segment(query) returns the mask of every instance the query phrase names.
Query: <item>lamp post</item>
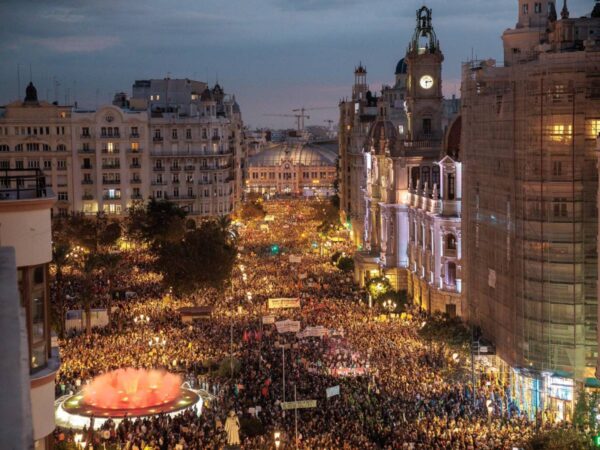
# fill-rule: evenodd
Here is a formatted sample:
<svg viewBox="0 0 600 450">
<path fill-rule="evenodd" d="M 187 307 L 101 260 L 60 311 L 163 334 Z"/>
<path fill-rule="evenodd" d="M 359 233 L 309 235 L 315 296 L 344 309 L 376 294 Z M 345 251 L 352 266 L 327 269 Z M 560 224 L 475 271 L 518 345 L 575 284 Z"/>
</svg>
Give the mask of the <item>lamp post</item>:
<svg viewBox="0 0 600 450">
<path fill-rule="evenodd" d="M 393 300 L 389 299 L 383 302 L 383 306 L 388 312 L 391 315 L 392 312 L 396 310 L 397 306 L 397 303 L 392 301 Z"/>
</svg>

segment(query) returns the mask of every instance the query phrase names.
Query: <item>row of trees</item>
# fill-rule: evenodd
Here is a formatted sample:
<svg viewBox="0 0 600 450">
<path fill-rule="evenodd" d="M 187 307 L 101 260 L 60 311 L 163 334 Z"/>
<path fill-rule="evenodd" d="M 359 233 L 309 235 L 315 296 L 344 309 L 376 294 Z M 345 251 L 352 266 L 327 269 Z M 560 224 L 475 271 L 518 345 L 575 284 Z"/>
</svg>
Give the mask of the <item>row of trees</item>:
<svg viewBox="0 0 600 450">
<path fill-rule="evenodd" d="M 230 276 L 237 253 L 237 236 L 228 217 L 203 221 L 197 226 L 193 219 L 188 219 L 185 211 L 172 202 L 152 199 L 146 204 L 139 203 L 132 206 L 126 219 L 122 222 L 111 220 L 103 213 L 92 216 L 77 214 L 61 219 L 54 224 L 53 249 L 53 262 L 55 270 L 55 321 L 60 336 L 64 335 L 65 314 L 67 307 L 64 292 L 66 267 L 72 269 L 78 274 L 80 285 L 79 304 L 85 312 L 87 333 L 91 332 L 91 307 L 97 300 L 96 280 L 101 277 L 112 281 L 120 270 L 128 270 L 123 266 L 122 256 L 117 246 L 121 238 L 155 256 L 156 265 L 154 269 L 163 274 L 164 283 L 177 295 L 190 294 L 203 287 L 222 288 Z M 109 316 L 112 296 L 110 291 L 106 297 Z"/>
</svg>

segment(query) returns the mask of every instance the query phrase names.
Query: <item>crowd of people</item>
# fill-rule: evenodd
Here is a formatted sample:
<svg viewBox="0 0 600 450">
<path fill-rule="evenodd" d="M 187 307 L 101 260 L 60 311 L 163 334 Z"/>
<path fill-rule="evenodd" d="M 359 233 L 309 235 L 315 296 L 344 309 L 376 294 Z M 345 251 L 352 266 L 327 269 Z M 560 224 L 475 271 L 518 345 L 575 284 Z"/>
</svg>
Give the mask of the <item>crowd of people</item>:
<svg viewBox="0 0 600 450">
<path fill-rule="evenodd" d="M 129 266 L 116 282 L 137 295 L 115 301 L 115 311 L 108 326 L 67 336 L 61 343 L 62 364 L 57 377 L 57 397 L 77 392 L 96 375 L 121 367 L 147 368 L 158 367 L 182 374 L 192 387 L 201 390 L 206 401 L 201 411 L 190 409 L 172 417 L 165 415 L 105 422 L 99 430 L 85 429 L 86 442 L 98 448 L 157 449 L 218 449 L 226 447 L 225 419 L 230 410 L 235 411 L 241 422 L 241 449 L 272 449 L 276 430 L 282 433 L 283 448 L 322 449 L 523 449 L 535 432 L 535 425 L 516 409 L 501 382 L 486 383 L 482 376 L 475 387 L 461 373 L 463 361 L 443 342 L 423 342 L 417 330 L 426 317 L 416 310 L 392 320 L 382 320 L 376 308 L 369 309 L 348 275 L 331 264 L 329 253 L 351 251 L 346 241 L 328 239 L 317 233 L 320 205 L 315 202 L 279 200 L 264 204 L 273 221 L 256 220 L 238 226 L 240 252 L 231 287 L 223 291 L 205 290 L 187 298 L 171 298 L 136 251 L 120 263 Z M 287 319 L 300 322 L 300 328 L 318 327 L 327 331 L 318 336 L 300 337 L 293 333 L 282 333 L 263 316 L 274 316 L 275 321 Z M 190 306 L 212 305 L 212 318 L 190 325 L 182 322 L 177 309 Z M 299 308 L 267 310 L 267 298 L 288 297 L 300 299 Z M 317 400 L 314 408 L 283 410 L 281 403 L 297 400 Z M 75 431 L 58 427 L 54 435 L 57 443 L 73 442 Z M 233 354 L 238 363 L 233 371 L 224 361 Z M 140 316 L 149 317 L 145 322 L 137 320 Z"/>
</svg>

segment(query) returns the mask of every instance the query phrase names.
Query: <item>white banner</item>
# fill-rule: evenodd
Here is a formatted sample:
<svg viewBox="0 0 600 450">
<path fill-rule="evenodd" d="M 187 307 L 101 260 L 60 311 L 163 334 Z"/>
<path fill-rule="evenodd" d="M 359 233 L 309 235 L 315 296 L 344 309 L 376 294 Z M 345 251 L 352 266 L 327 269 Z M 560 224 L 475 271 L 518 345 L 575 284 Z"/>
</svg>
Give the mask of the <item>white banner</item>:
<svg viewBox="0 0 600 450">
<path fill-rule="evenodd" d="M 366 374 L 366 368 L 362 367 L 349 368 L 345 368 L 334 368 L 330 369 L 330 374 L 334 376 L 345 377 L 357 376 L 361 376 Z"/>
<path fill-rule="evenodd" d="M 289 258 L 289 262 L 292 263 L 301 263 L 302 259 L 302 257 L 300 256 L 290 255 Z"/>
<path fill-rule="evenodd" d="M 340 386 L 338 385 L 336 386 L 330 387 L 326 389 L 326 397 L 329 398 L 335 396 L 340 395 Z"/>
<path fill-rule="evenodd" d="M 300 302 L 299 298 L 269 298 L 268 301 L 268 309 L 294 308 L 300 308 Z"/>
<path fill-rule="evenodd" d="M 317 404 L 317 400 L 301 400 L 297 401 L 287 402 L 282 402 L 281 404 L 282 410 L 298 409 L 309 408 L 315 408 Z"/>
<path fill-rule="evenodd" d="M 299 279 L 301 279 L 302 280 L 307 278 L 307 274 L 305 273 L 303 273 L 299 275 Z"/>
<path fill-rule="evenodd" d="M 328 333 L 328 329 L 322 326 L 315 326 L 313 327 L 307 327 L 301 332 L 297 334 L 297 337 L 301 339 L 303 338 L 310 337 L 322 337 L 327 335 Z"/>
<path fill-rule="evenodd" d="M 273 324 L 275 323 L 275 316 L 263 316 L 262 318 L 262 322 L 264 325 Z"/>
<path fill-rule="evenodd" d="M 277 330 L 280 334 L 283 333 L 291 332 L 296 333 L 300 330 L 300 322 L 298 321 L 286 320 L 284 321 L 275 322 L 275 323 Z"/>
</svg>

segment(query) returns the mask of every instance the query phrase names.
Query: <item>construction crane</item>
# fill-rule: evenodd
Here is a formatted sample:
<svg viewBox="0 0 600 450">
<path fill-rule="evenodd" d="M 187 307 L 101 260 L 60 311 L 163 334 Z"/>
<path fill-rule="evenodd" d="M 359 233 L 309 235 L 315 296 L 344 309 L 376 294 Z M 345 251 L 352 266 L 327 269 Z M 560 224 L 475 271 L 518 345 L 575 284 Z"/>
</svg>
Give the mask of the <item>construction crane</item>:
<svg viewBox="0 0 600 450">
<path fill-rule="evenodd" d="M 307 115 L 303 113 L 301 114 L 265 114 L 265 116 L 272 117 L 292 117 L 296 118 L 297 122 L 297 127 L 298 131 L 302 131 L 304 128 L 304 119 L 310 119 L 310 116 Z"/>
<path fill-rule="evenodd" d="M 331 129 L 332 127 L 333 122 L 334 124 L 334 120 L 328 119 L 323 121 L 328 124 L 328 128 Z"/>
</svg>

